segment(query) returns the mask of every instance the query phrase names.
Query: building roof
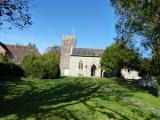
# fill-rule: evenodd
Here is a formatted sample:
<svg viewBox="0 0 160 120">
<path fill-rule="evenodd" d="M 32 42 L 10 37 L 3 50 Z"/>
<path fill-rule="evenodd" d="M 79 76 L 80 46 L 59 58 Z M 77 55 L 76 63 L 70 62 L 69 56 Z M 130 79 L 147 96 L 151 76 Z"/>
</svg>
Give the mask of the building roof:
<svg viewBox="0 0 160 120">
<path fill-rule="evenodd" d="M 25 56 L 23 55 L 31 54 L 40 55 L 40 54 L 37 49 L 35 49 L 29 46 L 15 45 L 6 45 L 6 46 L 12 54 L 14 56 Z"/>
<path fill-rule="evenodd" d="M 101 55 L 104 51 L 104 49 L 99 49 L 85 48 L 73 48 L 71 56 L 75 56 L 88 57 L 100 57 Z"/>
<path fill-rule="evenodd" d="M 2 46 L 6 51 L 10 53 L 12 57 L 14 62 L 18 64 L 21 63 L 22 60 L 25 56 L 30 54 L 34 54 L 38 56 L 40 55 L 39 51 L 37 49 L 33 48 L 30 46 L 15 45 L 5 45 L 2 43 L 1 42 L 0 46 Z"/>
</svg>

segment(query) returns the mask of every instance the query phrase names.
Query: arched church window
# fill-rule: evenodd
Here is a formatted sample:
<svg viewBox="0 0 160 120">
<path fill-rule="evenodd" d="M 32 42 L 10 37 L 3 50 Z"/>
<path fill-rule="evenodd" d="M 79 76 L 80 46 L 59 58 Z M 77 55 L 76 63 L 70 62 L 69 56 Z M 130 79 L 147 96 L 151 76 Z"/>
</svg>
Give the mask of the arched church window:
<svg viewBox="0 0 160 120">
<path fill-rule="evenodd" d="M 79 63 L 79 69 L 82 70 L 83 68 L 83 64 L 82 59 Z"/>
</svg>

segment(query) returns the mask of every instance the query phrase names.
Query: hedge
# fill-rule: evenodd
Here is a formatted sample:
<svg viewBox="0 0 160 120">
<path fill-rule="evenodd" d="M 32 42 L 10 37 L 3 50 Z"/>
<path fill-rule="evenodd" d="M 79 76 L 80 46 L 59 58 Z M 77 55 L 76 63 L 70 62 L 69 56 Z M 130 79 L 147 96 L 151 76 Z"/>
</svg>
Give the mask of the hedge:
<svg viewBox="0 0 160 120">
<path fill-rule="evenodd" d="M 60 77 L 60 72 L 59 63 L 57 59 L 57 56 L 54 54 L 46 54 L 42 56 L 40 56 L 30 55 L 26 56 L 22 62 L 21 67 L 22 65 L 22 67 L 25 71 L 26 76 L 37 78 L 48 79 L 56 79 Z"/>
<path fill-rule="evenodd" d="M 15 63 L 0 63 L 0 76 L 3 77 L 21 77 L 25 75 L 25 73 L 23 69 L 19 66 L 14 64 Z"/>
</svg>

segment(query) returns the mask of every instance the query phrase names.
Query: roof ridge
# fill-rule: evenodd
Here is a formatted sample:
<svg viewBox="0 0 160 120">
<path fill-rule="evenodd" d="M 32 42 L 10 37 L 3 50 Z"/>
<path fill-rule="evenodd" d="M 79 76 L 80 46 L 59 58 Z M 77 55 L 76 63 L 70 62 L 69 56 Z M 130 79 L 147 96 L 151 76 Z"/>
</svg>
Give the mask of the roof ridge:
<svg viewBox="0 0 160 120">
<path fill-rule="evenodd" d="M 11 46 L 16 47 L 14 46 L 23 47 L 31 47 L 27 45 L 17 45 L 5 44 L 7 46 Z"/>
<path fill-rule="evenodd" d="M 76 48 L 78 47 L 72 49 L 87 49 L 100 50 L 104 50 L 104 48 Z"/>
</svg>

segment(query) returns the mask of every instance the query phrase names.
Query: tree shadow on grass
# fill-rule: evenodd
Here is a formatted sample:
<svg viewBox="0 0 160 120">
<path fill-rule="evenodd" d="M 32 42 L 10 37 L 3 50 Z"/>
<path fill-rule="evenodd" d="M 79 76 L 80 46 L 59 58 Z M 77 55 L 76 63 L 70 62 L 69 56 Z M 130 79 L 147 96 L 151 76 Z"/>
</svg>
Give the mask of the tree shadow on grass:
<svg viewBox="0 0 160 120">
<path fill-rule="evenodd" d="M 67 106 L 68 106 L 80 103 L 82 100 L 87 99 L 93 95 L 99 88 L 99 87 L 92 83 L 93 84 L 85 84 L 87 85 L 81 84 L 74 84 L 74 83 L 58 85 L 53 87 L 51 85 L 49 89 L 41 91 L 38 91 L 37 89 L 31 81 L 27 82 L 26 80 L 25 84 L 29 85 L 31 89 L 27 90 L 24 94 L 18 96 L 12 99 L 6 99 L 2 97 L 1 98 L 0 106 L 1 110 L 0 113 L 0 117 L 4 117 L 12 114 L 16 114 L 20 120 L 26 118 L 30 116 L 33 116 L 38 119 L 44 119 L 44 115 L 49 113 L 49 112 L 54 110 L 58 112 L 58 109 L 59 111 L 64 113 L 67 111 L 61 111 Z M 68 112 L 66 113 L 71 115 L 70 116 L 71 118 L 75 117 Z M 53 113 L 57 116 L 56 112 Z M 59 114 L 58 115 L 63 115 L 61 114 L 63 113 Z M 58 116 L 61 117 L 63 116 Z M 92 90 L 91 88 L 92 86 Z"/>
<path fill-rule="evenodd" d="M 21 78 L 19 77 L 4 77 L 0 76 L 0 100 L 3 100 L 3 97 L 8 94 L 9 90 L 9 87 L 12 86 L 13 86 L 19 83 L 20 81 L 21 83 Z"/>
<path fill-rule="evenodd" d="M 111 80 L 111 82 L 113 82 L 114 84 L 114 82 L 119 85 L 121 86 L 116 86 L 117 88 L 116 89 L 118 94 L 119 91 L 119 93 L 129 97 L 133 96 L 133 93 L 140 92 L 147 92 L 149 91 L 145 90 L 139 86 L 138 85 L 137 81 L 135 80 L 127 80 L 118 78 L 114 80 Z M 121 88 L 118 88 L 119 87 Z M 124 89 L 121 89 L 122 88 Z"/>
<path fill-rule="evenodd" d="M 109 119 L 118 120 L 134 120 L 139 118 L 140 119 L 144 119 L 148 120 L 152 119 L 159 120 L 159 116 L 158 116 L 153 113 L 148 111 L 148 113 L 144 113 L 147 112 L 142 108 L 138 107 L 140 106 L 135 105 L 123 100 L 123 99 L 117 96 L 114 96 L 110 93 L 103 92 L 101 91 L 100 93 L 92 96 L 93 97 L 100 98 L 104 101 L 108 102 L 110 104 L 114 104 L 112 108 L 112 105 L 107 106 L 107 103 L 106 105 L 104 104 L 98 103 L 100 102 L 95 102 L 95 104 L 89 104 L 85 101 L 82 103 L 89 109 L 93 112 L 93 117 L 95 113 L 98 112 L 102 114 L 107 116 Z M 119 108 L 120 105 L 124 110 L 124 108 L 128 109 L 128 112 L 130 112 L 131 116 L 129 116 L 129 113 L 122 112 L 124 111 L 120 109 Z M 115 104 L 113 103 L 116 103 L 118 105 L 116 109 L 114 106 Z M 127 115 L 128 113 L 128 117 Z"/>
<path fill-rule="evenodd" d="M 75 105 L 82 104 L 92 113 L 93 111 L 93 120 L 97 118 L 94 118 L 94 112 L 98 112 L 105 115 L 110 118 L 115 119 L 128 120 L 127 116 L 124 115 L 120 112 L 110 108 L 108 106 L 102 105 L 102 106 L 97 103 L 97 105 L 91 105 L 87 103 L 87 101 L 91 101 L 92 98 L 99 98 L 107 102 L 111 101 L 112 102 L 116 102 L 120 104 L 122 100 L 118 97 L 112 98 L 113 95 L 102 90 L 100 86 L 92 82 L 86 82 L 84 83 L 76 82 L 76 79 L 74 82 L 70 82 L 62 84 L 57 84 L 56 86 L 52 86 L 52 84 L 47 84 L 48 86 L 47 88 L 43 90 L 39 90 L 39 89 L 35 84 L 33 81 L 24 81 L 20 84 L 28 85 L 30 89 L 26 89 L 24 93 L 22 94 L 18 94 L 17 92 L 17 96 L 13 98 L 9 99 L 7 99 L 3 97 L 1 97 L 0 106 L 1 110 L 0 111 L 0 118 L 3 117 L 14 114 L 16 115 L 18 120 L 22 120 L 27 118 L 32 117 L 38 120 L 48 119 L 59 120 L 78 120 L 83 119 L 90 120 L 86 117 L 82 118 L 84 117 L 81 115 L 77 115 L 79 109 L 67 109 L 67 107 L 73 106 Z M 109 112 L 103 111 L 103 109 L 106 109 L 111 112 Z M 6 89 L 8 89 L 6 85 L 0 87 L 6 87 Z M 125 103 L 126 107 L 130 104 Z M 121 117 L 117 117 L 116 115 L 120 116 Z M 137 113 L 137 111 L 134 112 Z"/>
<path fill-rule="evenodd" d="M 156 88 L 152 87 L 149 87 L 145 86 L 147 87 L 140 86 L 138 85 L 138 81 L 136 80 L 128 80 L 122 79 L 118 81 L 117 82 L 117 83 L 125 88 L 132 90 L 133 92 L 137 92 L 141 91 L 142 92 L 146 92 L 154 96 L 157 96 L 157 93 Z M 129 96 L 129 93 L 128 94 Z"/>
<path fill-rule="evenodd" d="M 0 76 L 0 85 L 2 84 L 9 83 L 13 83 L 11 82 L 17 83 L 21 81 L 21 78 L 19 77 L 4 77 Z"/>
</svg>

